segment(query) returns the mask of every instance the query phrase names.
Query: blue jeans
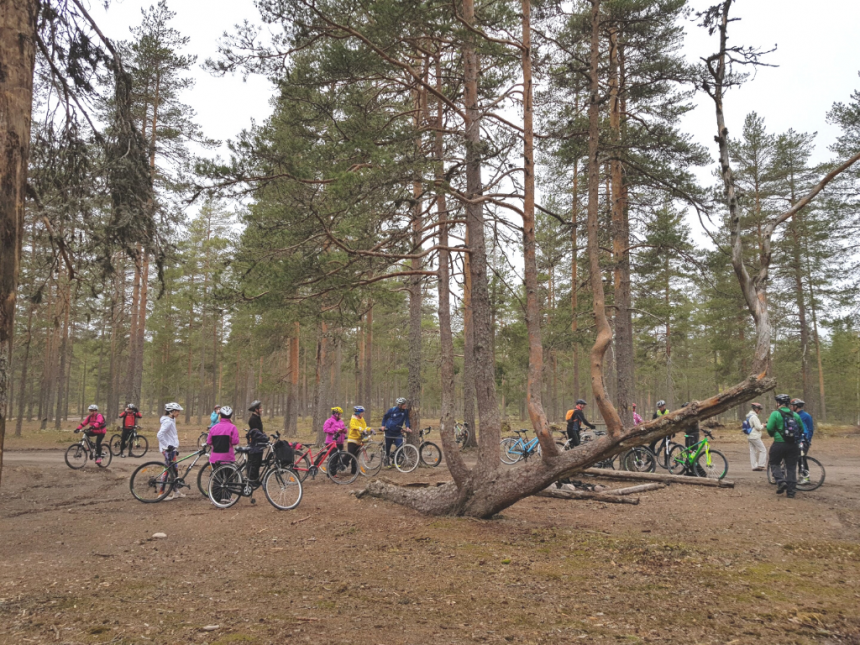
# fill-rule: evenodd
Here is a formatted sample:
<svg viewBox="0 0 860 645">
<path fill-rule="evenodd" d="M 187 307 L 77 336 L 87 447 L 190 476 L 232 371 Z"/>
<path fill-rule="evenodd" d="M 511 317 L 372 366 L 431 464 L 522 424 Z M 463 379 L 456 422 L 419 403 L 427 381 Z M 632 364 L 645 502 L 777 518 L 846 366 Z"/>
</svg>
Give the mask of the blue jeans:
<svg viewBox="0 0 860 645">
<path fill-rule="evenodd" d="M 397 436 L 393 437 L 385 436 L 384 441 L 386 458 L 388 458 L 390 454 L 391 446 L 394 445 L 398 448 L 402 445 L 403 441 L 403 436 Z"/>
</svg>

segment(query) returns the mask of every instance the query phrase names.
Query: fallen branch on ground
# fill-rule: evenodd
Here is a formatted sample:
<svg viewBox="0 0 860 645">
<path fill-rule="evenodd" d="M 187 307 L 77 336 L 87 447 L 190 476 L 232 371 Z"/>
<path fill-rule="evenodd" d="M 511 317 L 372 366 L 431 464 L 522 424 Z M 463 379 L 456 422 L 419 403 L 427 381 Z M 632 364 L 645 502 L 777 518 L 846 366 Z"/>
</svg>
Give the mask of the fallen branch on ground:
<svg viewBox="0 0 860 645">
<path fill-rule="evenodd" d="M 727 488 L 734 488 L 734 482 L 722 479 L 710 479 L 698 477 L 674 475 L 654 473 L 646 473 L 623 471 L 618 471 L 609 469 L 589 468 L 583 471 L 586 474 L 602 477 L 624 480 L 638 480 L 669 483 Z"/>
<path fill-rule="evenodd" d="M 616 489 L 610 489 L 605 492 L 615 495 L 626 495 L 643 492 L 662 489 L 667 487 L 668 483 L 658 482 L 651 483 Z"/>
<path fill-rule="evenodd" d="M 604 502 L 608 503 L 627 504 L 637 505 L 639 502 L 639 498 L 634 498 L 587 491 L 579 491 L 559 489 L 554 486 L 551 486 L 535 494 L 538 497 L 546 497 L 562 499 L 584 499 Z"/>
</svg>

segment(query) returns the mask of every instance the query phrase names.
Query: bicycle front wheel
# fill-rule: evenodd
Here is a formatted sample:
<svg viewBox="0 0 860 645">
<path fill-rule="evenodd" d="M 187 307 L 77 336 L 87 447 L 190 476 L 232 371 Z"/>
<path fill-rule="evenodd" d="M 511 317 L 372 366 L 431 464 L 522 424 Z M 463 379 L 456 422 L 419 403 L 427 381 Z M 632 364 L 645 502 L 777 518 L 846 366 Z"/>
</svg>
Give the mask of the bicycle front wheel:
<svg viewBox="0 0 860 645">
<path fill-rule="evenodd" d="M 817 489 L 824 483 L 826 474 L 823 466 L 816 458 L 806 457 L 808 470 L 803 472 L 802 465 L 799 465 L 799 470 L 796 488 L 801 491 L 808 492 Z"/>
<path fill-rule="evenodd" d="M 210 500 L 216 507 L 226 509 L 236 504 L 241 496 L 244 483 L 241 471 L 232 463 L 223 464 L 213 469 L 209 482 L 209 486 L 208 491 Z"/>
<path fill-rule="evenodd" d="M 148 452 L 148 440 L 143 436 L 137 435 L 130 440 L 128 449 L 130 457 L 141 458 Z"/>
<path fill-rule="evenodd" d="M 687 455 L 683 446 L 677 444 L 670 449 L 668 468 L 669 472 L 674 475 L 682 475 L 686 469 L 686 465 Z"/>
<path fill-rule="evenodd" d="M 358 463 L 355 457 L 346 451 L 338 450 L 333 452 L 327 461 L 325 471 L 327 476 L 336 484 L 348 484 L 353 482 L 359 475 Z"/>
<path fill-rule="evenodd" d="M 280 510 L 288 510 L 296 508 L 299 504 L 303 495 L 303 487 L 298 475 L 290 468 L 275 466 L 268 471 L 263 479 L 262 486 L 267 499 L 276 508 Z"/>
<path fill-rule="evenodd" d="M 441 463 L 442 457 L 442 453 L 439 447 L 435 444 L 431 442 L 425 442 L 420 445 L 419 454 L 421 462 L 430 467 L 437 467 Z"/>
<path fill-rule="evenodd" d="M 708 453 L 702 452 L 697 459 L 696 472 L 696 476 L 712 479 L 721 479 L 725 477 L 728 471 L 728 462 L 724 455 L 718 451 L 710 449 Z"/>
<path fill-rule="evenodd" d="M 208 490 L 209 486 L 209 481 L 211 477 L 212 471 L 211 463 L 208 462 L 203 465 L 198 473 L 197 480 L 197 486 L 199 491 L 204 497 L 208 498 L 209 496 Z"/>
<path fill-rule="evenodd" d="M 107 468 L 110 464 L 112 460 L 112 453 L 109 445 L 103 443 L 101 447 L 101 455 L 95 455 L 101 459 L 96 461 L 97 465 L 101 468 Z M 95 447 L 94 450 L 95 453 Z"/>
<path fill-rule="evenodd" d="M 383 446 L 378 444 L 367 446 L 362 447 L 359 453 L 359 466 L 360 472 L 363 476 L 370 477 L 374 476 L 381 470 L 385 455 Z"/>
<path fill-rule="evenodd" d="M 523 456 L 521 448 L 518 445 L 518 439 L 511 437 L 503 439 L 500 443 L 500 456 L 502 463 L 509 464 L 513 464 L 519 461 Z"/>
<path fill-rule="evenodd" d="M 417 448 L 411 444 L 403 443 L 394 454 L 394 464 L 397 470 L 403 473 L 409 473 L 415 470 L 418 465 L 420 458 Z"/>
<path fill-rule="evenodd" d="M 304 482 L 309 474 L 311 467 L 311 461 L 307 454 L 304 454 L 294 460 L 293 468 L 300 480 Z"/>
<path fill-rule="evenodd" d="M 622 469 L 633 472 L 654 472 L 656 469 L 656 456 L 647 448 L 640 446 L 631 449 L 622 457 L 621 461 Z"/>
<path fill-rule="evenodd" d="M 85 466 L 88 456 L 87 452 L 80 443 L 69 446 L 65 454 L 65 461 L 68 466 L 73 469 L 80 469 Z"/>
<path fill-rule="evenodd" d="M 197 440 L 197 444 L 199 449 L 204 449 L 207 444 L 208 435 L 208 431 L 203 431 L 199 436 Z"/>
<path fill-rule="evenodd" d="M 114 434 L 111 438 L 109 444 L 111 452 L 113 456 L 118 456 L 120 453 L 122 443 L 120 434 Z"/>
<path fill-rule="evenodd" d="M 172 491 L 174 482 L 172 474 L 164 463 L 152 461 L 142 464 L 133 473 L 130 480 L 130 491 L 136 499 L 144 503 L 153 503 L 161 501 Z"/>
</svg>

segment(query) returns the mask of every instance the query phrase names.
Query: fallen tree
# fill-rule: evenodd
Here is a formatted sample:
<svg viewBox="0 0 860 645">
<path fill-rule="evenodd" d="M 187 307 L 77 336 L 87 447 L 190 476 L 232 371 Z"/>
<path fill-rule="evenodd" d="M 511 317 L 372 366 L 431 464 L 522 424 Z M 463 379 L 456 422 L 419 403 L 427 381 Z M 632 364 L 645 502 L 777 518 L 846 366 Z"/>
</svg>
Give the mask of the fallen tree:
<svg viewBox="0 0 860 645">
<path fill-rule="evenodd" d="M 734 488 L 734 482 L 723 479 L 710 479 L 691 476 L 676 475 L 657 473 L 618 471 L 609 469 L 589 468 L 582 472 L 592 475 L 613 479 L 633 481 L 644 481 L 668 483 L 676 483 L 686 485 L 693 485 L 726 488 Z"/>
<path fill-rule="evenodd" d="M 555 488 L 551 486 L 535 494 L 538 497 L 544 497 L 560 499 L 577 500 L 586 500 L 599 501 L 608 503 L 638 505 L 639 499 L 637 498 L 614 495 L 611 491 L 607 492 L 581 491 Z"/>
</svg>

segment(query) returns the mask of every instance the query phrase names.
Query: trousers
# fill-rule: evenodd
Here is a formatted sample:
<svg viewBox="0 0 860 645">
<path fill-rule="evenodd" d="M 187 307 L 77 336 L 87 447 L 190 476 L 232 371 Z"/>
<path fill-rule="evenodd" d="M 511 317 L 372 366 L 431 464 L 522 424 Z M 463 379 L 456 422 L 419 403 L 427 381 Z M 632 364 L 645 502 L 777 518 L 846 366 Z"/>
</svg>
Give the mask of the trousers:
<svg viewBox="0 0 860 645">
<path fill-rule="evenodd" d="M 761 438 L 756 439 L 749 439 L 750 458 L 751 468 L 763 468 L 766 466 L 767 456 L 767 450 Z"/>
<path fill-rule="evenodd" d="M 785 485 L 788 492 L 793 493 L 796 487 L 798 468 L 798 462 L 800 455 L 800 449 L 798 444 L 794 443 L 775 442 L 770 446 L 769 456 L 771 472 L 778 486 Z"/>
</svg>

